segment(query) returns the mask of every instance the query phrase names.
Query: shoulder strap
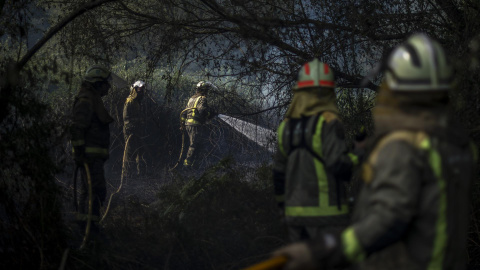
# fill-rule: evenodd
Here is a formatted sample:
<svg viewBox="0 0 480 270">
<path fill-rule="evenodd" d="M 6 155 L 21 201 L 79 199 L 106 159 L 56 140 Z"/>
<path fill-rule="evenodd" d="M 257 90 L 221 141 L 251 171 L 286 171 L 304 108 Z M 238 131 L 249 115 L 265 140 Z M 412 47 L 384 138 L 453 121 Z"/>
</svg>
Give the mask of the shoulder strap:
<svg viewBox="0 0 480 270">
<path fill-rule="evenodd" d="M 191 108 L 192 110 L 192 117 L 194 117 L 196 113 L 197 109 L 197 107 L 199 100 L 204 96 L 198 96 L 195 101 L 193 107 Z"/>
<path fill-rule="evenodd" d="M 388 134 L 379 140 L 369 157 L 369 161 L 375 164 L 378 158 L 378 154 L 383 147 L 389 143 L 393 141 L 401 140 L 407 142 L 416 148 L 420 148 L 422 142 L 426 139 L 428 139 L 428 135 L 424 132 L 414 131 L 403 130 L 399 130 Z"/>
<path fill-rule="evenodd" d="M 362 166 L 362 176 L 365 182 L 369 183 L 373 177 L 373 171 L 372 166 L 377 163 L 379 153 L 385 146 L 391 142 L 400 140 L 408 143 L 416 148 L 420 149 L 424 149 L 423 145 L 425 141 L 429 139 L 428 135 L 424 132 L 420 131 L 399 130 L 390 133 L 381 138 L 375 145 L 373 149 L 370 153 L 366 162 Z"/>
<path fill-rule="evenodd" d="M 326 123 L 328 123 L 332 121 L 340 119 L 339 118 L 339 116 L 335 113 L 329 111 L 325 111 L 321 113 L 322 117 L 324 118 Z"/>
<path fill-rule="evenodd" d="M 326 121 L 323 113 L 317 115 L 311 119 L 307 125 L 306 134 L 305 133 L 307 145 L 306 146 L 307 150 L 316 158 L 321 162 L 324 163 L 323 155 L 322 150 L 322 135 L 323 123 Z"/>
<path fill-rule="evenodd" d="M 279 148 L 284 156 L 289 156 L 291 152 L 298 148 L 304 148 L 315 158 L 324 164 L 321 151 L 321 133 L 323 122 L 325 121 L 321 114 L 314 115 L 305 121 L 299 120 L 299 123 L 285 120 L 281 123 L 278 129 L 279 143 Z M 301 134 L 295 134 L 295 132 L 299 132 Z M 294 130 L 299 128 L 299 131 Z"/>
<path fill-rule="evenodd" d="M 283 156 L 287 157 L 287 153 L 285 148 L 284 146 L 284 142 L 285 126 L 287 125 L 288 119 L 284 119 L 280 124 L 277 130 L 278 142 L 278 146 L 280 151 L 283 155 Z"/>
</svg>

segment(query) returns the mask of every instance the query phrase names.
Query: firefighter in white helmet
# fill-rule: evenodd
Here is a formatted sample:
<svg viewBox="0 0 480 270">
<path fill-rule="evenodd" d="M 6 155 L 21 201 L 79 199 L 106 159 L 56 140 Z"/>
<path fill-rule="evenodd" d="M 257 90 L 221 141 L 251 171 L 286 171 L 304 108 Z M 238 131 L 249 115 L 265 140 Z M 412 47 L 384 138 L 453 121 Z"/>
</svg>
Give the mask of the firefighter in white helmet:
<svg viewBox="0 0 480 270">
<path fill-rule="evenodd" d="M 145 148 L 144 144 L 142 141 L 145 136 L 145 115 L 141 105 L 145 94 L 145 82 L 138 79 L 130 88 L 130 93 L 125 102 L 123 112 L 125 148 L 124 153 L 124 172 L 127 177 L 137 177 L 143 175 L 146 171 Z"/>
<path fill-rule="evenodd" d="M 384 78 L 379 91 L 373 114 L 376 127 L 368 157 L 362 167 L 362 176 L 364 184 L 353 215 L 353 223 L 341 233 L 323 234 L 313 241 L 299 242 L 278 250 L 273 254 L 289 257 L 284 269 L 324 269 L 358 263 L 365 269 L 466 269 L 467 237 L 472 180 L 475 174 L 476 148 L 462 129 L 448 118 L 448 94 L 452 87 L 453 71 L 445 52 L 439 43 L 424 34 L 415 34 L 393 50 L 383 63 Z"/>
<path fill-rule="evenodd" d="M 315 60 L 304 64 L 299 73 L 298 81 L 293 89 L 293 99 L 284 119 L 278 127 L 278 150 L 275 156 L 273 176 L 276 197 L 279 206 L 284 215 L 291 241 L 314 238 L 322 231 L 328 229 L 341 230 L 349 224 L 348 209 L 344 187 L 344 181 L 349 181 L 354 167 L 358 162 L 358 157 L 350 152 L 346 145 L 344 129 L 336 103 L 335 84 L 333 71 L 328 64 Z"/>
</svg>

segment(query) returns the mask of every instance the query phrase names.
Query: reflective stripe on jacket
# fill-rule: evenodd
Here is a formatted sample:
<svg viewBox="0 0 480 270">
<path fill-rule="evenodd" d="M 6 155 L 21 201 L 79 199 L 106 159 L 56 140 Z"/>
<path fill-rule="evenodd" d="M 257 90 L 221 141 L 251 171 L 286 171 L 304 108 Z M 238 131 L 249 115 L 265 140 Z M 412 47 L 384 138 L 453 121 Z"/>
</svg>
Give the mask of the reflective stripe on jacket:
<svg viewBox="0 0 480 270">
<path fill-rule="evenodd" d="M 430 136 L 423 132 L 403 131 L 393 131 L 379 140 L 363 166 L 363 177 L 365 184 L 359 197 L 353 218 L 353 224 L 342 233 L 343 253 L 352 262 L 362 262 L 366 269 L 374 265 L 379 269 L 466 269 L 466 243 L 468 227 L 471 188 L 474 159 L 468 139 L 457 138 L 453 139 Z M 370 254 L 374 255 L 365 260 Z"/>
<path fill-rule="evenodd" d="M 278 150 L 275 157 L 274 174 L 274 184 L 277 201 L 284 207 L 287 223 L 294 225 L 317 226 L 338 226 L 346 225 L 348 221 L 348 210 L 342 180 L 350 180 L 353 166 L 358 161 L 355 155 L 349 154 L 344 138 L 344 132 L 343 125 L 336 114 L 329 112 L 324 112 L 313 116 L 300 119 L 285 119 L 278 128 Z"/>
<path fill-rule="evenodd" d="M 205 123 L 209 119 L 211 114 L 210 109 L 208 105 L 206 96 L 195 95 L 189 99 L 185 112 L 186 116 L 182 116 L 181 120 L 185 122 L 186 125 L 200 125 Z"/>
</svg>

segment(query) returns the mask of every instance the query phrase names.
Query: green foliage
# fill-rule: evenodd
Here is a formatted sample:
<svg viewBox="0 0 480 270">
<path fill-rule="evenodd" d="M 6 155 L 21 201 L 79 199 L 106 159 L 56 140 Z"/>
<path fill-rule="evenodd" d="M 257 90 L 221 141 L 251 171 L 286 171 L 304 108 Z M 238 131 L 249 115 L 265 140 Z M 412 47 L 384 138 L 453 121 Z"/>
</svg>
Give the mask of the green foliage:
<svg viewBox="0 0 480 270">
<path fill-rule="evenodd" d="M 59 137 L 57 124 L 47 118 L 47 106 L 32 98 L 32 94 L 29 90 L 19 87 L 13 87 L 11 101 L 8 106 L 10 113 L 3 121 L 0 131 L 0 232 L 0 255 L 2 268 L 35 269 L 49 269 L 57 264 L 65 246 L 65 230 L 60 211 L 61 203 L 54 175 L 58 172 L 58 168 L 50 157 L 50 150 L 55 144 L 55 138 Z"/>
<path fill-rule="evenodd" d="M 346 130 L 346 136 L 349 141 L 352 141 L 359 132 L 362 126 L 367 130 L 367 134 L 373 134 L 373 120 L 371 114 L 371 110 L 375 104 L 376 93 L 366 89 L 347 89 L 339 88 L 337 91 L 337 102 Z"/>
</svg>

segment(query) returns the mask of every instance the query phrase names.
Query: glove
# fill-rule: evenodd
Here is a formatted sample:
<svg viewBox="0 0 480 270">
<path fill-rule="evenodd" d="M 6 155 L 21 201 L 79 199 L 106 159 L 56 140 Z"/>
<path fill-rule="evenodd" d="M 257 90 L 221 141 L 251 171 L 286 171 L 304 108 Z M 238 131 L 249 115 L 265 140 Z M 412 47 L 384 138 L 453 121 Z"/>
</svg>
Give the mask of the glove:
<svg viewBox="0 0 480 270">
<path fill-rule="evenodd" d="M 74 160 L 78 167 L 79 166 L 83 166 L 84 162 L 86 162 L 85 153 L 85 146 L 75 146 L 74 149 Z"/>
<path fill-rule="evenodd" d="M 299 242 L 289 245 L 274 252 L 274 256 L 285 256 L 289 259 L 284 267 L 285 270 L 306 269 L 329 269 L 333 267 L 344 266 L 348 265 L 347 261 L 343 254 L 338 237 L 332 234 L 322 234 L 318 238 L 304 242 Z"/>
<path fill-rule="evenodd" d="M 298 242 L 289 245 L 278 250 L 274 251 L 273 256 L 284 256 L 288 258 L 287 262 L 282 269 L 286 270 L 305 269 L 305 270 L 312 269 L 317 269 L 318 266 L 313 258 L 313 254 L 311 249 L 306 242 Z"/>
</svg>

